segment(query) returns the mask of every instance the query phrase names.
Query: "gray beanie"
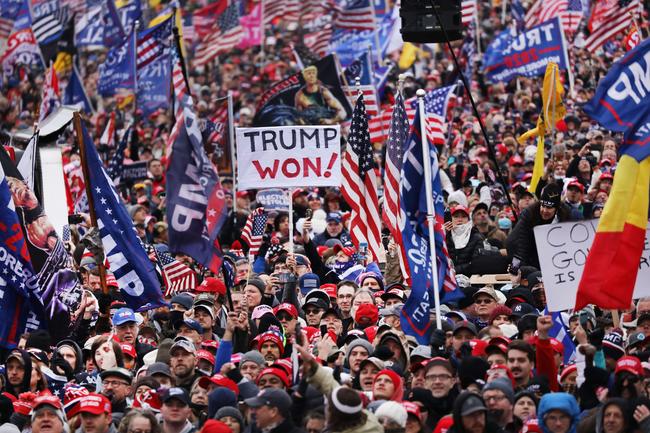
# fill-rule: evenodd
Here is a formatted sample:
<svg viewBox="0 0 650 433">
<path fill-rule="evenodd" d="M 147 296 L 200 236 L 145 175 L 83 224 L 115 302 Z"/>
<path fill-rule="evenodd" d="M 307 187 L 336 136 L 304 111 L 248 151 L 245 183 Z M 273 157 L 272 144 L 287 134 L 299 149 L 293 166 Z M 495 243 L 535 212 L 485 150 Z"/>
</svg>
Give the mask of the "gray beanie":
<svg viewBox="0 0 650 433">
<path fill-rule="evenodd" d="M 349 356 L 352 351 L 355 347 L 362 347 L 367 351 L 369 356 L 374 352 L 374 348 L 370 342 L 362 338 L 357 338 L 348 344 L 346 351 L 345 360 L 347 362 L 349 362 Z"/>
<path fill-rule="evenodd" d="M 264 366 L 265 362 L 264 358 L 260 352 L 256 350 L 252 350 L 243 354 L 241 358 L 240 365 L 247 361 L 253 362 L 260 366 Z"/>
<path fill-rule="evenodd" d="M 224 406 L 219 409 L 213 418 L 218 420 L 222 418 L 228 416 L 236 419 L 239 423 L 242 428 L 244 424 L 243 414 L 242 416 L 241 412 L 237 408 L 229 406 Z"/>
<path fill-rule="evenodd" d="M 146 209 L 141 205 L 137 204 L 132 206 L 129 208 L 129 215 L 132 219 L 134 216 L 139 210 L 144 209 Z"/>
<path fill-rule="evenodd" d="M 490 390 L 498 390 L 504 393 L 506 397 L 511 402 L 509 403 L 514 403 L 514 392 L 510 380 L 505 378 L 498 378 L 484 385 L 483 392 Z"/>
<path fill-rule="evenodd" d="M 259 290 L 262 296 L 264 296 L 266 289 L 266 283 L 262 280 L 259 278 L 254 277 L 256 278 L 251 278 L 247 281 L 247 285 L 252 285 Z"/>
</svg>

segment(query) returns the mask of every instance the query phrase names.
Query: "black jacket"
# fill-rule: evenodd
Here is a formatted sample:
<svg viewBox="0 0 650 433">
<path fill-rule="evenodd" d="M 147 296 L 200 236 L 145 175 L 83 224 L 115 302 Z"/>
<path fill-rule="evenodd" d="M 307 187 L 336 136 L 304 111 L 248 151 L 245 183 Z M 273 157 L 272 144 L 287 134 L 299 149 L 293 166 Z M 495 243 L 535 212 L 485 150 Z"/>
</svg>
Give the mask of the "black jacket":
<svg viewBox="0 0 650 433">
<path fill-rule="evenodd" d="M 540 213 L 540 205 L 538 201 L 522 211 L 517 222 L 506 241 L 506 245 L 509 255 L 521 259 L 521 265 L 533 266 L 539 270 L 540 267 L 534 234 L 534 227 L 552 223 L 554 219 L 547 221 L 542 220 Z M 556 213 L 559 222 L 569 221 L 570 217 L 570 212 L 566 204 L 561 203 Z"/>
<path fill-rule="evenodd" d="M 472 275 L 471 266 L 472 259 L 478 254 L 483 242 L 484 238 L 475 227 L 472 227 L 469 240 L 467 244 L 464 248 L 458 249 L 455 247 L 451 232 L 447 232 L 447 245 L 450 256 L 453 261 L 455 270 L 457 274 Z"/>
</svg>

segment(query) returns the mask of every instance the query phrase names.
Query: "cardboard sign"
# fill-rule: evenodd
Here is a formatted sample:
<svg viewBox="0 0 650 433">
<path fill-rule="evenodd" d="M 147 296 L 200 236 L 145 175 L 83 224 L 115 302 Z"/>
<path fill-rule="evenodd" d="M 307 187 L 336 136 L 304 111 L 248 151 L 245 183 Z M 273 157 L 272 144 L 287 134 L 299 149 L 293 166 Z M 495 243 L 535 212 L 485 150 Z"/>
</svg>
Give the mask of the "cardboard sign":
<svg viewBox="0 0 650 433">
<path fill-rule="evenodd" d="M 330 126 L 297 126 L 250 128 L 237 128 L 236 133 L 239 189 L 243 190 L 269 187 L 340 186 L 341 171 L 340 150 L 340 128 L 337 124 Z"/>
<path fill-rule="evenodd" d="M 256 196 L 256 201 L 260 204 L 267 210 L 289 211 L 289 202 L 288 195 L 285 190 L 273 188 L 259 191 Z"/>
<path fill-rule="evenodd" d="M 122 173 L 121 180 L 124 181 L 143 179 L 147 179 L 147 162 L 142 161 L 129 164 L 124 164 Z"/>
<path fill-rule="evenodd" d="M 579 284 L 590 248 L 594 239 L 599 220 L 595 219 L 538 226 L 534 228 L 535 239 L 543 278 L 548 308 L 552 312 L 563 311 L 574 307 Z M 650 246 L 648 242 L 650 227 L 646 232 L 646 241 L 639 265 L 639 272 L 637 276 L 633 298 L 639 298 L 645 296 L 650 296 Z"/>
</svg>

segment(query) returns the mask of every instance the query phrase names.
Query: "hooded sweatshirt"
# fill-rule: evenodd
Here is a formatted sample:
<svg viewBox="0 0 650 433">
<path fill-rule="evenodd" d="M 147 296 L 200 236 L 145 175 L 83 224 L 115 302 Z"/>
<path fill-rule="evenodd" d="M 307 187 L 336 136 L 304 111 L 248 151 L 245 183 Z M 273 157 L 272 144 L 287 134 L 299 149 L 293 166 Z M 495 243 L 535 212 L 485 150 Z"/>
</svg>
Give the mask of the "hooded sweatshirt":
<svg viewBox="0 0 650 433">
<path fill-rule="evenodd" d="M 65 339 L 57 344 L 57 350 L 63 346 L 67 346 L 71 348 L 75 351 L 76 358 L 76 362 L 73 368 L 75 374 L 79 373 L 84 369 L 83 356 L 82 351 L 78 344 L 73 340 L 69 339 Z"/>
<path fill-rule="evenodd" d="M 571 394 L 558 392 L 556 393 L 550 393 L 543 396 L 538 407 L 538 423 L 544 433 L 551 433 L 546 426 L 544 422 L 544 418 L 551 410 L 559 410 L 567 414 L 571 417 L 571 423 L 567 433 L 576 433 L 577 424 L 580 411 L 577 401 Z"/>
<path fill-rule="evenodd" d="M 6 391 L 18 398 L 20 393 L 30 391 L 30 386 L 32 370 L 32 363 L 30 354 L 26 351 L 18 349 L 16 349 L 11 352 L 13 353 L 18 353 L 22 359 L 21 363 L 24 368 L 24 374 L 22 382 L 17 390 L 9 381 L 7 376 L 6 387 Z"/>
</svg>

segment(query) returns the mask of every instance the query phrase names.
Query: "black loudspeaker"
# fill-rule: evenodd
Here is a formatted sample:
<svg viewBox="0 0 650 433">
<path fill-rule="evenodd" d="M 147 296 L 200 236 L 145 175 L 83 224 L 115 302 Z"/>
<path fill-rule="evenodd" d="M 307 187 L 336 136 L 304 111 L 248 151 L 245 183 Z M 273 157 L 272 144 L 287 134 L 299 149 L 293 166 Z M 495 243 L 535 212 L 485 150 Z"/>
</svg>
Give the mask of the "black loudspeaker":
<svg viewBox="0 0 650 433">
<path fill-rule="evenodd" d="M 446 42 L 445 34 L 437 19 L 436 15 L 433 9 L 435 7 L 444 28 L 450 41 L 463 39 L 462 13 L 461 8 L 461 0 L 402 0 L 400 8 L 400 15 L 402 22 L 402 26 L 401 31 L 404 42 L 429 43 L 441 43 Z"/>
</svg>

